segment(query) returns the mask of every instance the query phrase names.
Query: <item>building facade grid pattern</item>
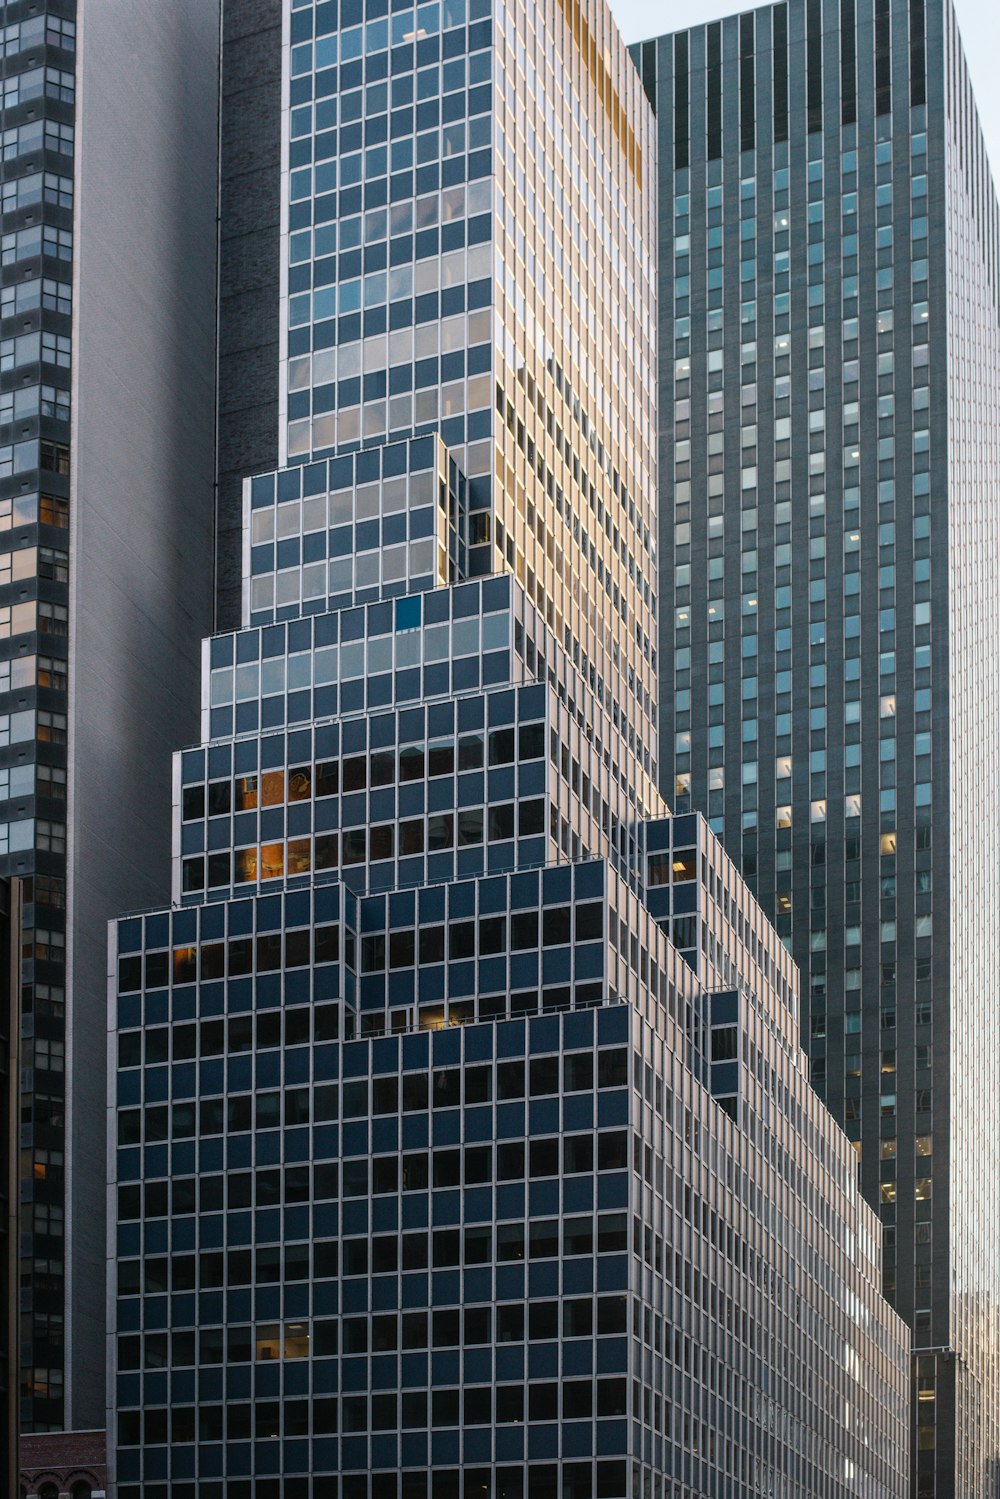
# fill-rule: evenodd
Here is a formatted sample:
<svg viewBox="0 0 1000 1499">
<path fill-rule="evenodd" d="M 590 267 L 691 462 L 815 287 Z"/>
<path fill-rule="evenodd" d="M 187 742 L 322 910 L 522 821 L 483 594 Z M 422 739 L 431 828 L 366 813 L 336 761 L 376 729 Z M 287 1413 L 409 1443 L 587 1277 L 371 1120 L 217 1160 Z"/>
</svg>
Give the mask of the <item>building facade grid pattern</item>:
<svg viewBox="0 0 1000 1499">
<path fill-rule="evenodd" d="M 997 1220 L 983 1204 L 997 1178 L 995 1057 L 981 1045 L 988 982 L 971 978 L 995 948 L 996 614 L 997 523 L 990 496 L 998 337 L 996 204 L 952 6 L 924 0 L 796 0 L 639 45 L 633 53 L 659 118 L 660 208 L 661 712 L 663 783 L 676 809 L 704 809 L 803 968 L 802 1031 L 814 1083 L 857 1146 L 863 1190 L 884 1221 L 883 1287 L 914 1330 L 914 1482 L 919 1495 L 993 1492 L 998 1447 L 996 1370 Z"/>
<path fill-rule="evenodd" d="M 118 1499 L 268 1499 L 303 1492 L 348 1498 L 675 1499 L 689 1491 L 741 1496 L 769 1489 L 899 1499 L 907 1485 L 907 1333 L 878 1292 L 879 1227 L 857 1190 L 854 1155 L 811 1088 L 795 1032 L 797 983 L 790 957 L 703 820 L 669 816 L 655 788 L 654 167 L 653 117 L 604 3 L 400 8 L 346 3 L 286 6 L 285 466 L 245 486 L 244 629 L 206 643 L 202 743 L 175 757 L 174 908 L 124 918 L 111 928 L 109 1244 L 109 1408 Z M 489 380 L 458 358 L 487 347 Z"/>
<path fill-rule="evenodd" d="M 20 1339 L 22 1429 L 57 1430 L 63 1426 L 65 1226 L 65 967 L 70 395 L 73 250 L 76 0 L 47 0 L 42 6 L 11 0 L 0 7 L 0 148 L 2 152 L 0 222 L 0 743 L 0 870 L 25 879 L 22 1001 L 24 1013 L 22 1045 Z"/>
</svg>

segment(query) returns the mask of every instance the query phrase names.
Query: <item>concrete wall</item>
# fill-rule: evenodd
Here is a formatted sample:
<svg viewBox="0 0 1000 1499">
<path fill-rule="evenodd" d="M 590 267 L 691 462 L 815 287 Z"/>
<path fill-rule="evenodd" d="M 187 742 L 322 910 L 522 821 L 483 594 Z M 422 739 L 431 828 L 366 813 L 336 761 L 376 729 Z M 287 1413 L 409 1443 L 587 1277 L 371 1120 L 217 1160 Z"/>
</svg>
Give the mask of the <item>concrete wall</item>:
<svg viewBox="0 0 1000 1499">
<path fill-rule="evenodd" d="M 67 1023 L 67 1426 L 104 1425 L 106 1014 L 107 920 L 120 911 L 169 899 L 171 750 L 199 736 L 199 641 L 212 624 L 218 137 L 219 0 L 85 0 L 80 9 L 77 142 L 70 616 L 70 795 Z"/>
</svg>

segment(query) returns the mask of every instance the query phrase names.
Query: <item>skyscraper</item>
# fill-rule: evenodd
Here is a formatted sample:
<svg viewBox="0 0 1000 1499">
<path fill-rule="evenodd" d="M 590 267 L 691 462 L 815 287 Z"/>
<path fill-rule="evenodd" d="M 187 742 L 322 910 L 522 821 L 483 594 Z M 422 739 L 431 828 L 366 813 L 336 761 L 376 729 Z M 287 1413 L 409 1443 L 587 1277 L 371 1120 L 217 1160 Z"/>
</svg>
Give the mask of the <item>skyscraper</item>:
<svg viewBox="0 0 1000 1499">
<path fill-rule="evenodd" d="M 851 1149 L 810 1088 L 797 1037 L 796 975 L 790 958 L 701 818 L 669 816 L 656 792 L 654 154 L 651 112 L 603 0 L 503 7 L 475 0 L 402 8 L 306 2 L 285 7 L 283 55 L 269 107 L 283 107 L 277 470 L 255 474 L 244 487 L 242 625 L 205 642 L 201 742 L 176 756 L 172 908 L 125 917 L 112 928 L 109 1416 L 118 1499 L 270 1499 L 293 1493 L 354 1499 L 539 1499 L 760 1493 L 790 1482 L 804 1494 L 901 1496 L 907 1484 L 907 1333 L 878 1293 L 878 1220 L 858 1194 Z M 231 431 L 256 408 L 272 419 L 271 386 L 234 395 Z M 271 146 L 262 121 L 251 154 L 266 177 Z M 270 338 L 264 319 L 242 365 L 246 371 Z"/>
<path fill-rule="evenodd" d="M 281 285 L 282 207 L 282 113 L 273 106 L 281 91 L 284 0 L 223 0 L 219 125 L 217 447 L 215 629 L 234 629 L 242 620 L 242 564 L 243 477 L 274 469 L 279 461 L 279 386 L 281 305 L 274 288 Z"/>
<path fill-rule="evenodd" d="M 24 1315 L 19 1344 L 28 1366 L 22 1414 L 26 1424 L 62 1424 L 65 1231 L 65 893 L 69 471 L 76 6 L 59 6 L 29 16 L 26 4 L 0 8 L 3 64 L 0 122 L 3 135 L 2 245 L 0 283 L 0 518 L 3 527 L 2 588 L 4 746 L 0 785 L 6 812 L 0 837 L 4 874 L 15 868 L 28 880 L 25 941 L 30 956 L 23 1002 L 34 1018 L 25 1063 L 32 1081 L 23 1105 L 25 1145 L 33 1165 L 24 1189 L 24 1231 L 31 1250 L 20 1267 Z"/>
<path fill-rule="evenodd" d="M 196 732 L 195 666 L 199 637 L 211 626 L 213 548 L 216 140 L 219 29 L 211 0 L 89 6 L 78 18 L 75 0 L 8 0 L 0 5 L 0 131 L 3 149 L 0 275 L 0 875 L 23 879 L 20 1310 L 21 1418 L 25 1431 L 96 1425 L 103 1419 L 103 1157 L 105 1108 L 105 922 L 126 900 L 164 898 L 163 858 L 169 848 L 170 788 L 163 757 L 183 720 Z"/>
<path fill-rule="evenodd" d="M 998 519 L 1000 352 L 997 206 L 951 3 L 919 0 L 794 0 L 640 45 L 633 53 L 658 114 L 660 210 L 660 700 L 663 783 L 677 810 L 703 809 L 787 942 L 803 973 L 802 1031 L 814 1082 L 857 1146 L 862 1188 L 884 1221 L 884 1288 L 914 1330 L 915 1484 L 919 1496 L 994 1493 L 1000 1449 L 997 1050 L 991 1043 L 997 949 Z"/>
<path fill-rule="evenodd" d="M 20 1007 L 18 1002 L 19 964 L 19 888 L 16 881 L 0 884 L 0 1064 L 0 1252 L 0 1275 L 6 1310 L 0 1341 L 0 1472 L 9 1491 L 16 1491 L 19 1422 L 18 1393 L 17 1237 L 18 1231 L 18 1034 Z"/>
</svg>

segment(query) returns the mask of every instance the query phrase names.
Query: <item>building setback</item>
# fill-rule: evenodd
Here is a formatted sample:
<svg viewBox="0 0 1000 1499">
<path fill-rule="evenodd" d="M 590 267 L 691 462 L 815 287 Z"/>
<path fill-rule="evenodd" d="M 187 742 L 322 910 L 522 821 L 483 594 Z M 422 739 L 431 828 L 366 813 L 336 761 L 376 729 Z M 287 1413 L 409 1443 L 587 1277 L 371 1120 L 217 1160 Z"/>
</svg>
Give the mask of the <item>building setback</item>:
<svg viewBox="0 0 1000 1499">
<path fill-rule="evenodd" d="M 463 0 L 392 11 L 370 5 L 288 4 L 280 82 L 269 107 L 283 112 L 277 467 L 244 487 L 242 625 L 205 642 L 201 742 L 174 758 L 173 905 L 111 926 L 109 1455 L 118 1499 L 270 1499 L 293 1493 L 354 1499 L 525 1499 L 797 1493 L 902 1497 L 907 1488 L 907 1333 L 878 1293 L 879 1224 L 858 1193 L 853 1152 L 810 1086 L 797 1035 L 797 978 L 791 959 L 701 817 L 670 817 L 656 792 L 654 120 L 605 4 L 550 1 L 524 9 Z"/>
<path fill-rule="evenodd" d="M 125 901 L 165 899 L 171 792 L 164 757 L 184 722 L 197 731 L 197 643 L 212 621 L 217 152 L 219 17 L 212 0 L 76 5 L 75 0 L 8 0 L 0 5 L 0 131 L 3 149 L 0 275 L 0 876 L 23 880 L 20 1148 L 20 1423 L 25 1432 L 97 1427 L 104 1421 L 104 1147 L 106 1119 L 106 921 Z"/>
<path fill-rule="evenodd" d="M 802 1035 L 815 1085 L 856 1146 L 863 1192 L 883 1218 L 883 1289 L 914 1331 L 914 1486 L 919 1497 L 994 1494 L 1000 1454 L 997 1049 L 992 1044 L 998 934 L 998 514 L 995 491 L 1000 464 L 1000 222 L 953 8 L 936 0 L 795 0 L 638 45 L 632 52 L 658 116 L 660 213 L 660 708 L 662 783 L 676 810 L 704 811 L 802 969 Z"/>
</svg>

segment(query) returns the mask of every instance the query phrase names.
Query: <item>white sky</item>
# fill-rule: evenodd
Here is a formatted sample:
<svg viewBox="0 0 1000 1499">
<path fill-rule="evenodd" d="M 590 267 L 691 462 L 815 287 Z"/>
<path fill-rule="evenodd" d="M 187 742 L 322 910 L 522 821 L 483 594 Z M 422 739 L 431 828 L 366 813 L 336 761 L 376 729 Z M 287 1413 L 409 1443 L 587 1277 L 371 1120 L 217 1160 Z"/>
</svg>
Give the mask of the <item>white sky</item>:
<svg viewBox="0 0 1000 1499">
<path fill-rule="evenodd" d="M 1000 91 L 995 87 L 1000 56 L 1000 5 L 997 0 L 955 0 L 957 12 L 996 180 L 1000 180 Z M 754 6 L 755 0 L 609 0 L 627 42 L 632 42 L 722 17 Z"/>
</svg>

